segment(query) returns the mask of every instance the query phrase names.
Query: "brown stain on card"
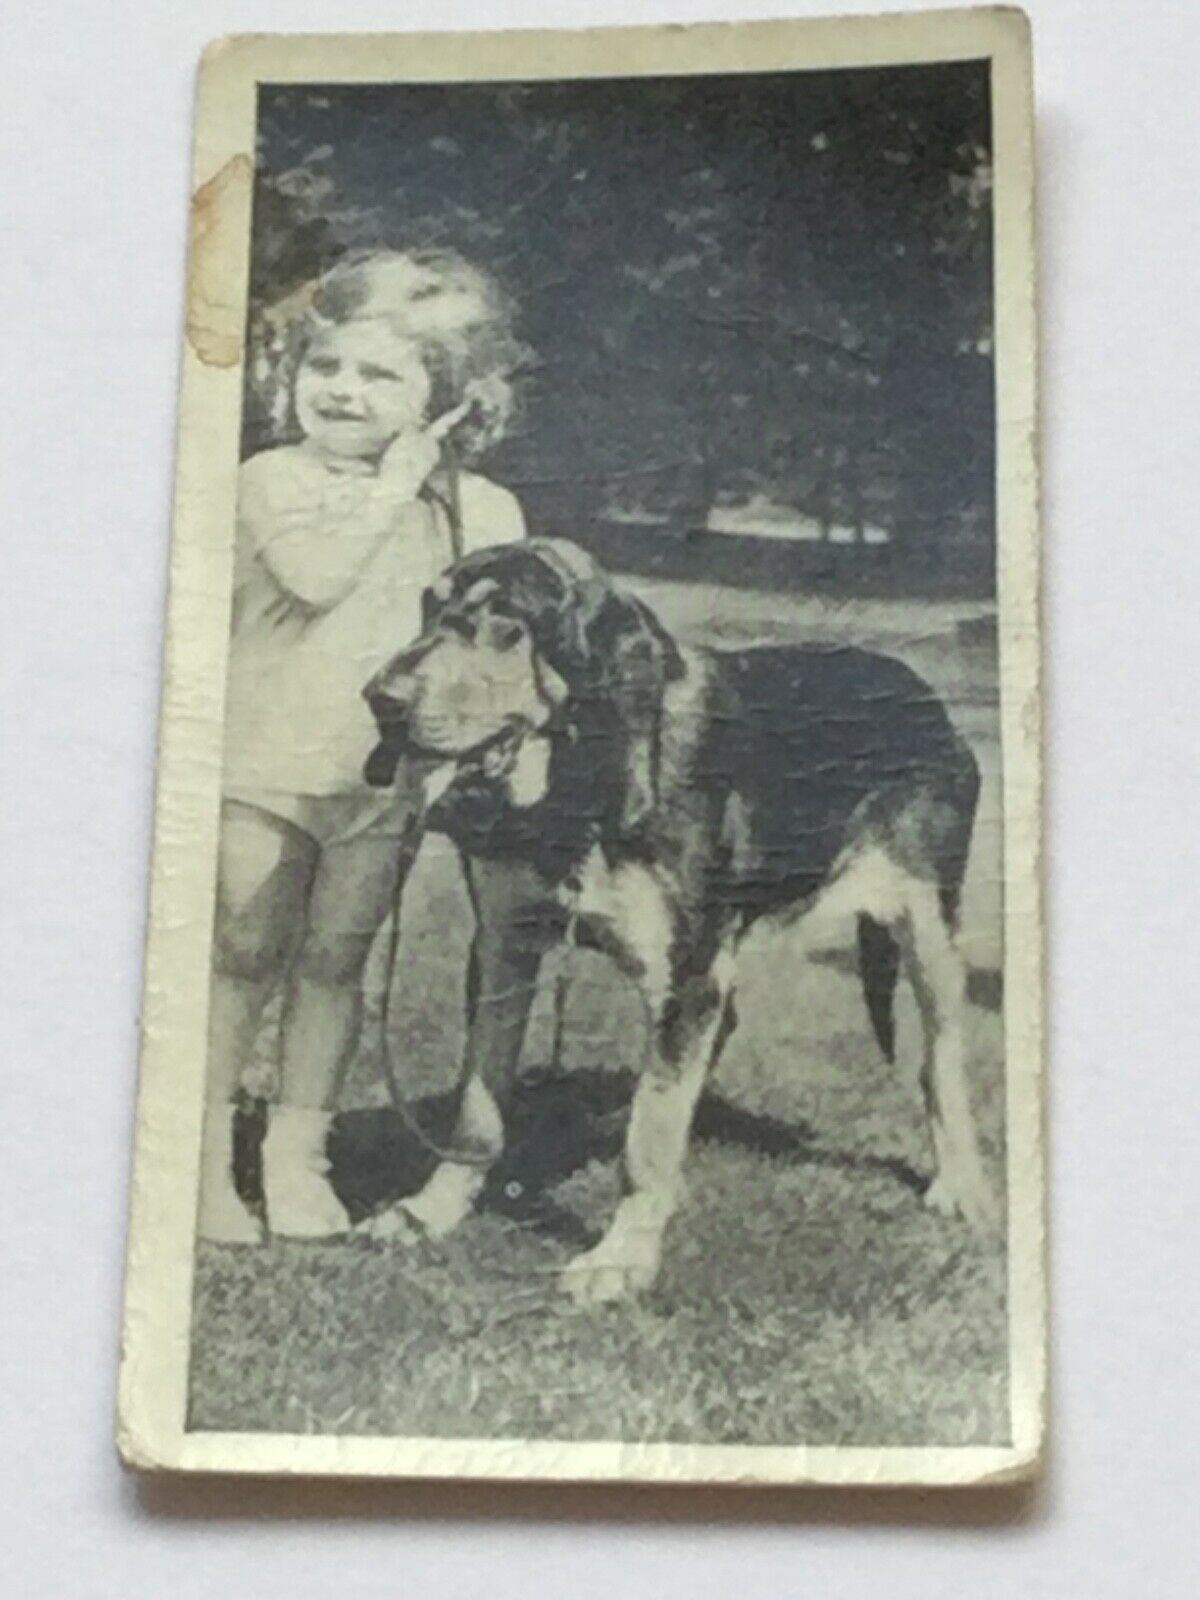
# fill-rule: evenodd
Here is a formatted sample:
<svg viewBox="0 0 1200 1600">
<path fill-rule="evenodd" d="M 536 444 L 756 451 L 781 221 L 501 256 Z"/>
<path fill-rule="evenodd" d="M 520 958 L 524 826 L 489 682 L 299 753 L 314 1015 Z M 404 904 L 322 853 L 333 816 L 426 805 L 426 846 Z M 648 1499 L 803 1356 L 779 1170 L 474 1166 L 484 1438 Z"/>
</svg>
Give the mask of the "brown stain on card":
<svg viewBox="0 0 1200 1600">
<path fill-rule="evenodd" d="M 248 156 L 240 154 L 227 161 L 214 176 L 196 190 L 191 201 L 191 246 L 187 328 L 187 340 L 199 359 L 207 365 L 225 368 L 235 365 L 241 357 L 243 338 L 243 312 L 231 280 L 240 242 L 245 236 L 253 169 Z"/>
</svg>

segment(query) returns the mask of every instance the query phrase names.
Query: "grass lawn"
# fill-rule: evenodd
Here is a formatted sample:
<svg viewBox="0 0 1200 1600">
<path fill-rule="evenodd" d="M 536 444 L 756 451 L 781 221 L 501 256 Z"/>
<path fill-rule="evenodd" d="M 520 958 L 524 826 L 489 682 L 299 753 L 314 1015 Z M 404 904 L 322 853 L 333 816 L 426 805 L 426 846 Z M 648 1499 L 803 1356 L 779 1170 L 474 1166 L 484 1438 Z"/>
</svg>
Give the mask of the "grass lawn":
<svg viewBox="0 0 1200 1600">
<path fill-rule="evenodd" d="M 388 1435 L 887 1445 L 1000 1443 L 1008 1434 L 1004 1249 L 924 1210 L 919 1195 L 931 1161 L 916 1086 L 917 1020 L 906 989 L 899 1004 L 901 1067 L 887 1068 L 873 1042 L 848 954 L 851 928 L 819 921 L 820 912 L 788 932 L 757 929 L 743 947 L 739 980 L 740 1025 L 699 1109 L 684 1204 L 669 1232 L 663 1272 L 653 1293 L 639 1304 L 578 1312 L 557 1293 L 557 1271 L 602 1228 L 617 1199 L 616 1159 L 641 1041 L 639 1009 L 625 983 L 600 956 L 571 954 L 572 979 L 565 1058 L 551 1068 L 548 983 L 535 1007 L 507 1155 L 478 1214 L 447 1242 L 408 1250 L 343 1241 L 197 1249 L 189 1426 L 194 1428 Z M 963 946 L 976 971 L 967 1025 L 972 1088 L 990 1170 L 999 1187 L 1003 1160 L 1003 1036 L 999 1009 L 999 816 L 994 670 L 984 650 L 963 644 L 946 609 L 882 606 L 840 616 L 848 637 L 902 653 L 943 690 L 984 765 L 985 793 L 965 900 Z M 430 839 L 408 887 L 395 1014 L 395 1049 L 422 1115 L 435 1126 L 454 1078 L 462 1034 L 462 978 L 469 919 L 454 857 L 444 840 Z M 356 1214 L 419 1185 L 427 1160 L 387 1103 L 371 1028 L 332 1145 L 336 1181 Z M 739 596 L 726 631 L 765 638 L 830 632 L 830 611 Z M 669 621 L 679 597 L 658 588 L 652 598 Z"/>
</svg>

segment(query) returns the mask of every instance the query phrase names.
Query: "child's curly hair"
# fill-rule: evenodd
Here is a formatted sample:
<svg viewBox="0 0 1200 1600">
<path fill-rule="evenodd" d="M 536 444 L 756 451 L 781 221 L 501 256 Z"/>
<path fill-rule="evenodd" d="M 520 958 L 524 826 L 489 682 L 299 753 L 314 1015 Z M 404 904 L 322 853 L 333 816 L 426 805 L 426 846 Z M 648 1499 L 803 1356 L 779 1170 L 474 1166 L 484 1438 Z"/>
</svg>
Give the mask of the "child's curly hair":
<svg viewBox="0 0 1200 1600">
<path fill-rule="evenodd" d="M 515 337 L 513 305 L 495 279 L 450 248 L 360 251 L 345 256 L 324 275 L 257 314 L 252 323 L 247 384 L 275 442 L 284 442 L 297 433 L 291 399 L 295 375 L 314 331 L 320 326 L 376 317 L 418 344 L 431 379 L 431 419 L 469 399 L 475 403 L 452 435 L 457 455 L 465 462 L 477 460 L 504 437 L 515 413 L 514 376 L 529 358 L 529 350 Z"/>
</svg>

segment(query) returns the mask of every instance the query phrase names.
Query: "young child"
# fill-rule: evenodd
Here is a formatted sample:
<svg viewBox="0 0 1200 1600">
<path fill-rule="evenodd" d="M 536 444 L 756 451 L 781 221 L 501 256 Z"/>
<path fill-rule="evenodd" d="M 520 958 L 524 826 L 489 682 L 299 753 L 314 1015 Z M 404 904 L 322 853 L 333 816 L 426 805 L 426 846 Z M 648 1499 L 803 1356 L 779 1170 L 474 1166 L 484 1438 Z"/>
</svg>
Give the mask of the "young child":
<svg viewBox="0 0 1200 1600">
<path fill-rule="evenodd" d="M 262 1231 L 235 1191 L 232 1174 L 232 1103 L 269 999 L 283 986 L 279 1098 L 271 1109 L 263 1151 L 263 1181 L 269 1230 L 297 1237 L 324 1237 L 344 1230 L 349 1222 L 328 1180 L 325 1150 L 331 1103 L 357 1042 L 362 1016 L 361 978 L 373 938 L 391 908 L 418 841 L 421 795 L 411 775 L 384 792 L 365 785 L 363 766 L 376 741 L 361 688 L 396 647 L 419 632 L 421 593 L 455 557 L 454 521 L 462 550 L 520 539 L 525 527 L 513 495 L 474 472 L 447 472 L 446 451 L 471 459 L 501 434 L 511 405 L 510 374 L 519 354 L 500 293 L 486 276 L 450 251 L 375 252 L 342 262 L 319 283 L 294 349 L 289 422 L 299 441 L 263 451 L 243 464 L 239 489 L 199 1225 L 203 1238 L 253 1243 Z"/>
</svg>

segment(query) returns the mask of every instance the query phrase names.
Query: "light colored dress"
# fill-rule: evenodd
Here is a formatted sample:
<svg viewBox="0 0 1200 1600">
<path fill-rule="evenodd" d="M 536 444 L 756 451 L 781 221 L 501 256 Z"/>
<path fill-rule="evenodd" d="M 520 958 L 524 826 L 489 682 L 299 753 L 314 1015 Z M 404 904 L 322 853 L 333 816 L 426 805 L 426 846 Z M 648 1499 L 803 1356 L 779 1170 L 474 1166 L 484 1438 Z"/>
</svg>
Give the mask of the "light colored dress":
<svg viewBox="0 0 1200 1600">
<path fill-rule="evenodd" d="M 304 445 L 265 451 L 243 465 L 240 479 L 225 727 L 223 796 L 288 820 L 326 843 L 367 829 L 398 827 L 411 812 L 412 796 L 367 787 L 362 770 L 378 736 L 361 690 L 377 670 L 421 632 L 421 594 L 454 559 L 450 520 L 445 507 L 431 494 L 401 505 L 372 472 L 334 469 Z M 524 523 L 515 497 L 483 477 L 464 473 L 459 480 L 463 553 L 523 537 Z"/>
</svg>

